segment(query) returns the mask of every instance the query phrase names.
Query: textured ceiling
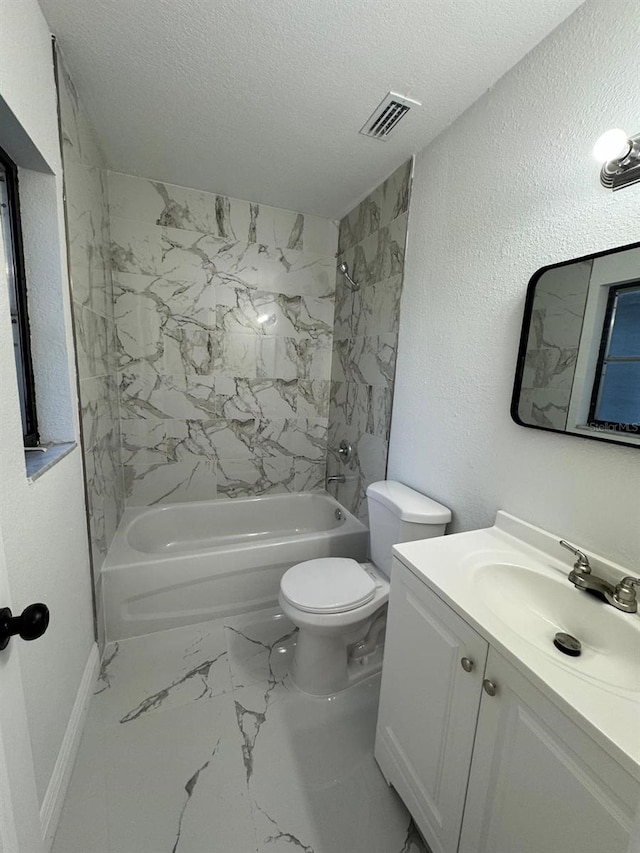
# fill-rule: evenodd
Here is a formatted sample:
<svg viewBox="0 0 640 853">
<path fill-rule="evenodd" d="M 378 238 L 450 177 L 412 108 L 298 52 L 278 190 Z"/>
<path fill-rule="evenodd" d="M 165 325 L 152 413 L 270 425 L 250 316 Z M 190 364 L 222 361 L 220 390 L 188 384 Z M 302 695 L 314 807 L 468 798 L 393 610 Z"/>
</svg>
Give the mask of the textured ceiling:
<svg viewBox="0 0 640 853">
<path fill-rule="evenodd" d="M 581 4 L 581 0 L 350 0 L 85 0 L 39 0 L 98 133 L 111 169 L 333 218 L 346 212 L 413 152 L 421 149 Z M 387 143 L 360 136 L 358 130 L 389 89 L 421 101 L 424 107 L 410 112 Z"/>
</svg>

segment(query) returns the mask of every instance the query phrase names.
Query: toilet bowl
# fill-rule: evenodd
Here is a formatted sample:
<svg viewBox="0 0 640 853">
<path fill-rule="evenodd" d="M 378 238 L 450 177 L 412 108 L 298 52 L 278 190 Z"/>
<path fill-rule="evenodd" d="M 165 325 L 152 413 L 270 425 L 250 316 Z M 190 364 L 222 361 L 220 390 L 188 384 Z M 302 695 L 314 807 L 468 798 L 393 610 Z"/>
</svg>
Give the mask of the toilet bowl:
<svg viewBox="0 0 640 853">
<path fill-rule="evenodd" d="M 375 671 L 375 661 L 364 661 L 365 654 L 358 655 L 357 643 L 363 643 L 370 627 L 388 602 L 389 582 L 372 563 L 359 564 L 353 559 L 325 558 L 307 561 L 290 568 L 282 578 L 279 599 L 282 610 L 299 629 L 291 673 L 294 683 L 304 692 L 319 695 L 327 695 L 343 689 Z M 377 643 L 368 656 L 375 652 Z"/>
<path fill-rule="evenodd" d="M 443 535 L 451 514 L 446 507 L 398 482 L 383 481 L 367 487 L 367 500 L 369 509 L 371 562 L 361 564 L 352 559 L 335 557 L 309 560 L 292 567 L 282 576 L 279 599 L 282 610 L 299 629 L 291 673 L 293 681 L 301 691 L 316 695 L 328 695 L 338 692 L 371 675 L 381 668 L 383 641 L 392 562 L 392 546 L 397 543 Z"/>
</svg>

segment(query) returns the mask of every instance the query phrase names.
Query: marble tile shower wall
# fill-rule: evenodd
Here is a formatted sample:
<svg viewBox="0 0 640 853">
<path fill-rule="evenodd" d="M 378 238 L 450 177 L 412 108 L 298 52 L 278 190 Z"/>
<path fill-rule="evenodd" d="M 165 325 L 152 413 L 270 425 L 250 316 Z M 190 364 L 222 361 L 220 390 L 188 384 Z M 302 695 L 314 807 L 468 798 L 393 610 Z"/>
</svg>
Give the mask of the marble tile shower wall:
<svg viewBox="0 0 640 853">
<path fill-rule="evenodd" d="M 336 276 L 336 301 L 329 417 L 329 474 L 346 474 L 346 482 L 337 486 L 337 499 L 362 519 L 367 522 L 366 489 L 371 482 L 385 478 L 393 393 L 403 273 L 412 162 L 408 160 L 340 222 L 338 250 L 340 259 L 346 261 L 359 289 L 354 292 L 341 274 Z M 351 443 L 354 452 L 351 461 L 345 465 L 335 452 L 342 438 Z"/>
<path fill-rule="evenodd" d="M 110 259 L 109 215 L 104 161 L 94 133 L 59 53 L 57 57 L 62 147 L 70 273 L 83 433 L 83 452 L 87 492 L 93 571 L 97 594 L 99 638 L 102 643 L 100 607 L 100 570 L 124 507 L 124 492 L 120 458 L 120 439 L 115 351 L 115 328 Z"/>
<path fill-rule="evenodd" d="M 562 430 L 566 427 L 582 329 L 582 325 L 593 261 L 585 261 L 545 272 L 536 287 L 518 410 L 521 419 L 526 423 Z"/>
<path fill-rule="evenodd" d="M 118 352 L 122 450 L 127 503 L 135 505 L 249 495 L 323 487 L 325 475 L 335 291 L 336 222 L 120 174 L 109 173 L 113 283 Z"/>
</svg>

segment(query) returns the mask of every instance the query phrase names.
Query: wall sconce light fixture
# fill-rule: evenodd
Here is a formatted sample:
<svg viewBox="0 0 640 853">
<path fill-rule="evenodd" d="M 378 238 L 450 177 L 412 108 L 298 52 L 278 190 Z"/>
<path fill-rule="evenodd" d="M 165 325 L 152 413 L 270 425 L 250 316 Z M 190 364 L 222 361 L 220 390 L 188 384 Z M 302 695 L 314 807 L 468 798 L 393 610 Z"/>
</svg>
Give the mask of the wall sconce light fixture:
<svg viewBox="0 0 640 853">
<path fill-rule="evenodd" d="M 640 181 L 640 134 L 630 138 L 625 131 L 620 129 L 613 129 L 607 131 L 600 136 L 593 147 L 593 157 L 602 164 L 600 179 L 603 186 L 614 191 L 630 185 Z"/>
</svg>

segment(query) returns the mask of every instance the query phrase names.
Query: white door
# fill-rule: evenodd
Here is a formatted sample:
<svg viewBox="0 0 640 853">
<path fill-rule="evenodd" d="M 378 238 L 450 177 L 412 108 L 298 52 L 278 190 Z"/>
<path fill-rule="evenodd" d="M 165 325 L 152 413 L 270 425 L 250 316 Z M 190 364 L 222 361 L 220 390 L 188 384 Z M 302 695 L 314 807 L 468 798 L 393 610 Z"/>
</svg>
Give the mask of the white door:
<svg viewBox="0 0 640 853">
<path fill-rule="evenodd" d="M 0 651 L 0 853 L 41 853 L 44 849 L 33 765 L 31 746 L 27 724 L 19 656 L 20 639 L 13 638 L 5 650 Z M 15 614 L 20 613 L 27 602 L 11 602 L 2 536 L 0 528 L 0 608 L 10 606 Z"/>
<path fill-rule="evenodd" d="M 459 853 L 580 853 L 627 853 L 639 785 L 571 720 L 564 714 L 502 656 L 490 648 L 485 677 L 495 685 L 495 695 L 483 691 L 464 816 Z"/>
<path fill-rule="evenodd" d="M 478 634 L 396 559 L 393 569 L 375 750 L 376 757 L 386 778 L 399 793 L 434 853 L 454 853 L 457 849 L 488 645 Z"/>
</svg>

